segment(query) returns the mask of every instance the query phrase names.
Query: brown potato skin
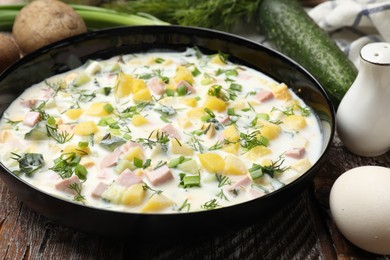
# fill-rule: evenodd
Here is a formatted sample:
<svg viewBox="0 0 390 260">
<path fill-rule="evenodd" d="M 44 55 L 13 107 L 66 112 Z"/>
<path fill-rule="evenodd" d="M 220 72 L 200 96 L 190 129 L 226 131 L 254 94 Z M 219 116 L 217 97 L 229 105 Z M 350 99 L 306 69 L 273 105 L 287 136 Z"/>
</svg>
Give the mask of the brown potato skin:
<svg viewBox="0 0 390 260">
<path fill-rule="evenodd" d="M 20 58 L 20 52 L 18 47 L 11 35 L 3 33 L 0 33 L 0 73 L 4 70 L 9 66 Z"/>
<path fill-rule="evenodd" d="M 39 48 L 54 42 L 76 35 L 86 32 L 87 30 L 86 26 L 82 18 L 68 5 L 62 2 L 55 0 L 36 0 L 22 8 L 15 20 L 12 32 L 17 43 L 24 54 L 32 52 Z"/>
</svg>

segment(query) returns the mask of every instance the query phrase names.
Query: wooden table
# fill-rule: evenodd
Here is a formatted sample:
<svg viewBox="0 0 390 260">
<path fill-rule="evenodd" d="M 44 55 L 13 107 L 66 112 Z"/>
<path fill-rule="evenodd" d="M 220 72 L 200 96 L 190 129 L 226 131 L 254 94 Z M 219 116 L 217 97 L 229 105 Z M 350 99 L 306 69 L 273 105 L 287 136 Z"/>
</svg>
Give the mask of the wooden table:
<svg viewBox="0 0 390 260">
<path fill-rule="evenodd" d="M 265 221 L 250 224 L 237 230 L 206 237 L 194 237 L 190 240 L 164 241 L 160 243 L 140 242 L 108 239 L 78 232 L 53 222 L 32 211 L 26 206 L 0 182 L 0 259 L 7 259 L 180 259 L 330 259 L 390 259 L 390 256 L 383 256 L 371 254 L 359 249 L 344 239 L 331 220 L 328 203 L 329 192 L 336 178 L 345 171 L 353 167 L 364 165 L 373 165 L 390 166 L 390 153 L 376 158 L 366 158 L 355 156 L 347 151 L 336 136 L 327 157 L 327 161 L 316 177 L 312 185 L 292 202 Z"/>
</svg>

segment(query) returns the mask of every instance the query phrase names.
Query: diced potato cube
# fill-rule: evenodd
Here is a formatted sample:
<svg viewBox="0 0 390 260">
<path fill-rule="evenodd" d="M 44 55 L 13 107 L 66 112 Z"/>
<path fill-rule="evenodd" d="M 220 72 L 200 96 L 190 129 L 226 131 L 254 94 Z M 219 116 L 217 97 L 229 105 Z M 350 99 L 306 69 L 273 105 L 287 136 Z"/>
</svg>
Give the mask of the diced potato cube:
<svg viewBox="0 0 390 260">
<path fill-rule="evenodd" d="M 266 158 L 262 160 L 260 164 L 262 166 L 271 166 L 273 164 L 272 160 L 271 160 L 267 158 Z"/>
<path fill-rule="evenodd" d="M 203 154 L 198 154 L 198 157 L 201 164 L 208 172 L 213 173 L 222 173 L 224 169 L 225 165 L 225 161 L 224 160 L 220 155 L 213 153 L 205 153 Z"/>
<path fill-rule="evenodd" d="M 283 119 L 283 122 L 287 128 L 291 130 L 298 131 L 306 127 L 306 121 L 304 117 L 299 115 L 289 115 Z"/>
<path fill-rule="evenodd" d="M 205 109 L 200 107 L 198 108 L 194 108 L 187 111 L 186 115 L 191 119 L 199 119 L 207 113 L 203 110 Z"/>
<path fill-rule="evenodd" d="M 128 205 L 132 205 L 136 206 L 141 204 L 143 201 L 146 195 L 146 192 L 144 188 L 143 187 L 144 184 L 143 183 L 139 183 L 131 186 L 124 191 L 122 198 L 122 204 Z"/>
<path fill-rule="evenodd" d="M 209 96 L 206 100 L 204 106 L 206 108 L 208 108 L 214 111 L 221 112 L 225 111 L 226 107 L 227 107 L 227 103 L 224 101 L 214 96 Z"/>
<path fill-rule="evenodd" d="M 288 103 L 287 101 L 287 107 L 291 107 L 295 110 L 299 110 L 300 104 L 298 100 L 294 99 L 292 101 L 291 99 Z"/>
<path fill-rule="evenodd" d="M 300 173 L 304 173 L 308 170 L 309 170 L 312 165 L 310 161 L 306 158 L 300 160 L 296 162 L 294 162 L 291 166 L 291 168 L 299 172 Z"/>
<path fill-rule="evenodd" d="M 149 123 L 149 122 L 146 118 L 139 114 L 137 114 L 132 117 L 132 124 L 135 126 L 139 126 Z"/>
<path fill-rule="evenodd" d="M 134 158 L 137 158 L 143 160 L 145 159 L 145 156 L 143 151 L 141 147 L 137 146 L 136 146 L 132 148 L 124 154 L 123 159 L 125 159 L 131 162 L 135 161 L 134 160 Z"/>
<path fill-rule="evenodd" d="M 244 163 L 237 157 L 233 155 L 229 154 L 228 154 L 225 159 L 224 174 L 242 175 L 247 173 L 248 171 Z"/>
<path fill-rule="evenodd" d="M 111 112 L 108 111 L 107 106 L 111 106 L 110 105 L 109 103 L 101 102 L 97 102 L 92 104 L 91 105 L 86 112 L 87 115 L 92 116 L 103 117 L 108 116 Z"/>
<path fill-rule="evenodd" d="M 191 159 L 191 160 L 186 161 L 178 165 L 177 168 L 178 169 L 187 173 L 196 174 L 198 174 L 199 170 L 198 164 L 195 160 Z"/>
<path fill-rule="evenodd" d="M 141 212 L 154 212 L 161 211 L 173 205 L 175 203 L 162 194 L 156 194 L 151 197 L 140 211 Z"/>
<path fill-rule="evenodd" d="M 248 107 L 247 102 L 245 100 L 242 100 L 234 102 L 233 106 L 232 107 L 237 111 L 243 110 L 244 109 Z"/>
<path fill-rule="evenodd" d="M 231 142 L 237 142 L 240 138 L 240 133 L 234 125 L 229 125 L 228 127 L 223 130 L 222 134 L 224 139 L 225 139 Z"/>
<path fill-rule="evenodd" d="M 267 124 L 261 127 L 260 130 L 261 135 L 265 137 L 270 140 L 272 140 L 278 137 L 281 131 L 281 127 L 278 125 L 270 123 L 267 123 Z"/>
<path fill-rule="evenodd" d="M 192 84 L 194 81 L 191 71 L 187 68 L 183 66 L 178 66 L 176 70 L 176 74 L 174 78 L 175 82 L 178 83 L 183 80 L 184 80 Z"/>
<path fill-rule="evenodd" d="M 119 98 L 121 98 L 129 95 L 133 92 L 132 89 L 132 85 L 133 77 L 132 77 L 129 75 L 121 73 L 119 73 L 115 84 L 115 96 Z"/>
<path fill-rule="evenodd" d="M 149 89 L 148 88 L 144 88 L 134 93 L 133 98 L 134 101 L 151 101 L 152 99 L 152 97 Z"/>
<path fill-rule="evenodd" d="M 217 54 L 213 56 L 210 61 L 212 63 L 222 66 L 226 65 L 226 62 L 222 60 L 220 55 L 218 54 Z"/>
<path fill-rule="evenodd" d="M 95 123 L 92 121 L 85 121 L 87 122 L 82 122 L 76 125 L 73 131 L 75 135 L 88 136 L 88 135 L 95 134 L 99 130 Z"/>
<path fill-rule="evenodd" d="M 145 81 L 141 79 L 133 78 L 132 83 L 132 92 L 135 93 L 136 93 L 142 89 L 146 89 L 147 87 Z"/>
<path fill-rule="evenodd" d="M 10 139 L 12 137 L 12 133 L 10 131 L 6 130 L 2 130 L 0 133 L 0 142 L 3 143 Z"/>
<path fill-rule="evenodd" d="M 251 159 L 252 160 L 256 160 L 260 157 L 262 157 L 271 153 L 272 151 L 268 148 L 264 146 L 256 146 L 250 150 L 245 154 L 247 158 Z"/>
<path fill-rule="evenodd" d="M 240 145 L 239 143 L 229 143 L 231 144 L 226 144 L 222 149 L 223 151 L 233 154 L 238 154 L 239 149 Z"/>
<path fill-rule="evenodd" d="M 272 91 L 275 97 L 276 98 L 278 99 L 287 101 L 291 99 L 292 98 L 288 88 L 286 84 L 282 83 L 280 84 L 272 87 Z"/>
<path fill-rule="evenodd" d="M 197 99 L 195 98 L 184 98 L 182 102 L 186 105 L 190 107 L 196 107 L 197 105 Z"/>
<path fill-rule="evenodd" d="M 176 139 L 171 139 L 171 150 L 173 154 L 177 154 L 186 155 L 188 156 L 193 155 L 194 152 L 192 148 L 187 145 L 183 143 L 178 142 Z"/>
<path fill-rule="evenodd" d="M 83 157 L 80 162 L 81 165 L 87 168 L 91 167 L 95 165 L 94 161 L 88 158 L 84 157 Z"/>
<path fill-rule="evenodd" d="M 308 143 L 308 141 L 305 137 L 297 135 L 295 135 L 292 142 L 292 147 L 299 148 L 299 147 L 306 148 Z"/>
<path fill-rule="evenodd" d="M 79 108 L 74 108 L 76 109 L 70 109 L 65 112 L 65 114 L 69 119 L 74 120 L 80 117 L 83 112 L 83 109 Z"/>
<path fill-rule="evenodd" d="M 112 203 L 117 204 L 123 203 L 122 202 L 122 197 L 126 187 L 119 185 L 115 183 L 110 184 L 103 193 L 101 197 L 106 200 Z"/>
<path fill-rule="evenodd" d="M 192 124 L 190 120 L 186 117 L 179 117 L 178 120 L 179 127 L 180 126 L 183 128 L 187 128 L 191 126 L 192 126 Z"/>
<path fill-rule="evenodd" d="M 69 144 L 63 149 L 63 153 L 75 153 L 80 156 L 88 155 L 90 152 L 90 150 L 88 146 L 84 147 L 81 147 L 75 144 Z"/>
</svg>

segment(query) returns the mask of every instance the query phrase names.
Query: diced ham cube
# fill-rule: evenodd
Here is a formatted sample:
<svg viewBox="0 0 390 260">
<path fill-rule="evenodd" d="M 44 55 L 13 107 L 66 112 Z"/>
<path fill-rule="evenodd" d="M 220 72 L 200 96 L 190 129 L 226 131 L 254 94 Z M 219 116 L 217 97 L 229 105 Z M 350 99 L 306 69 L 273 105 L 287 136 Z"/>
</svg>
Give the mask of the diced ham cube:
<svg viewBox="0 0 390 260">
<path fill-rule="evenodd" d="M 191 84 L 184 80 L 182 80 L 178 82 L 176 86 L 176 89 L 181 86 L 184 85 L 187 89 L 187 91 L 191 93 L 195 93 L 196 91 L 195 89 Z"/>
<path fill-rule="evenodd" d="M 241 189 L 241 188 L 246 186 L 250 184 L 252 181 L 250 177 L 248 176 L 246 176 L 240 179 L 236 182 L 228 187 L 227 190 L 228 191 L 230 192 L 236 190 Z"/>
<path fill-rule="evenodd" d="M 148 83 L 148 86 L 151 91 L 156 94 L 161 95 L 165 92 L 165 84 L 161 82 L 161 80 L 157 77 L 152 77 Z"/>
<path fill-rule="evenodd" d="M 146 171 L 146 175 L 151 183 L 154 185 L 158 185 L 174 178 L 170 170 L 167 165 L 164 165 L 152 171 Z"/>
<path fill-rule="evenodd" d="M 135 184 L 142 182 L 142 179 L 134 174 L 131 170 L 127 169 L 126 169 L 116 178 L 115 182 L 123 186 L 128 187 L 129 187 Z"/>
<path fill-rule="evenodd" d="M 168 124 L 166 125 L 160 129 L 161 131 L 162 132 L 166 134 L 170 137 L 171 137 L 179 139 L 180 137 L 179 133 L 175 127 L 170 124 Z"/>
<path fill-rule="evenodd" d="M 107 155 L 101 160 L 100 165 L 101 168 L 109 167 L 113 166 L 118 162 L 119 158 L 122 153 L 121 149 L 118 147 L 112 152 Z"/>
<path fill-rule="evenodd" d="M 266 101 L 273 98 L 274 96 L 274 94 L 270 91 L 265 90 L 261 90 L 261 91 L 257 93 L 255 97 L 256 97 L 257 100 L 261 102 Z"/>
<path fill-rule="evenodd" d="M 35 107 L 34 106 L 37 104 L 38 100 L 36 99 L 29 99 L 27 100 L 23 100 L 19 103 L 22 103 L 20 104 L 29 108 Z"/>
<path fill-rule="evenodd" d="M 241 72 L 238 73 L 238 78 L 244 80 L 248 80 L 252 78 L 253 76 L 247 73 Z"/>
<path fill-rule="evenodd" d="M 24 118 L 23 123 L 24 124 L 31 127 L 35 126 L 39 121 L 40 121 L 41 117 L 40 113 L 35 111 L 31 111 L 27 113 Z"/>
<path fill-rule="evenodd" d="M 285 155 L 290 157 L 293 158 L 297 159 L 301 159 L 305 153 L 305 148 L 301 147 L 302 148 L 294 148 L 289 150 L 285 152 Z"/>
<path fill-rule="evenodd" d="M 228 123 L 230 119 L 230 116 L 228 115 L 224 116 L 220 121 L 220 123 L 224 125 Z"/>
<path fill-rule="evenodd" d="M 106 189 L 109 185 L 105 183 L 101 182 L 99 182 L 92 192 L 92 194 L 91 192 L 92 197 L 98 198 L 101 197 L 101 196 Z"/>
<path fill-rule="evenodd" d="M 52 88 L 47 88 L 43 89 L 43 91 L 44 93 L 43 98 L 48 99 L 54 96 L 55 92 Z"/>
<path fill-rule="evenodd" d="M 249 193 L 253 198 L 257 198 L 265 195 L 265 192 L 262 191 L 258 189 L 251 188 L 249 191 Z"/>
<path fill-rule="evenodd" d="M 55 188 L 60 191 L 67 193 L 74 194 L 76 194 L 76 192 L 74 189 L 68 188 L 73 184 L 80 184 L 80 180 L 79 179 L 76 175 L 72 175 L 71 177 L 64 179 L 59 182 L 55 184 Z"/>
</svg>

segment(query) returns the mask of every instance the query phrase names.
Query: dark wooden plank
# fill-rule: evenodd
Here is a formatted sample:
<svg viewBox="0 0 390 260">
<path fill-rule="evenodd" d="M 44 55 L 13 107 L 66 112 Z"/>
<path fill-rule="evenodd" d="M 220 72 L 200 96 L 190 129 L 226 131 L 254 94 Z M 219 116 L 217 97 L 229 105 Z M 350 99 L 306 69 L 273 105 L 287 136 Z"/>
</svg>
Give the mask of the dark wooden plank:
<svg viewBox="0 0 390 260">
<path fill-rule="evenodd" d="M 315 217 L 313 213 L 310 192 L 306 192 L 297 198 L 290 204 L 267 220 L 224 233 L 205 237 L 195 237 L 191 240 L 181 241 L 165 241 L 163 237 L 161 243 L 154 243 L 119 240 L 113 240 L 81 233 L 52 222 L 27 208 L 0 182 L 1 220 L 3 224 L 0 233 L 0 255 L 8 259 L 57 259 L 70 256 L 74 259 L 105 259 L 109 258 L 156 259 L 215 259 L 219 258 L 230 259 L 273 259 L 277 258 L 286 259 L 299 259 L 304 258 L 311 259 L 324 258 L 325 256 L 324 243 L 319 238 L 324 235 L 317 229 Z"/>
</svg>

